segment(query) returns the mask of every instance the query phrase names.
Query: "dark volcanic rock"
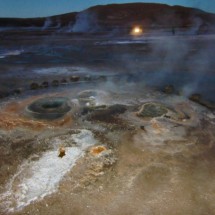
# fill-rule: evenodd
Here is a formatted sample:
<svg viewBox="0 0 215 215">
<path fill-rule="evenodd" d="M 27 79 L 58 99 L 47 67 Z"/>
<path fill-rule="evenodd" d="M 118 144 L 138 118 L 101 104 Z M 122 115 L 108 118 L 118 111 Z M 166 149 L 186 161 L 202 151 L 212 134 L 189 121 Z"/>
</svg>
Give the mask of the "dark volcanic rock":
<svg viewBox="0 0 215 215">
<path fill-rule="evenodd" d="M 193 94 L 188 98 L 191 100 L 195 102 L 199 103 L 201 99 L 201 94 L 199 94 L 195 93 L 197 94 Z"/>
<path fill-rule="evenodd" d="M 13 94 L 16 95 L 20 95 L 23 91 L 23 89 L 22 88 L 18 88 L 14 90 L 13 89 Z"/>
<path fill-rule="evenodd" d="M 71 82 L 76 82 L 80 80 L 80 77 L 78 76 L 71 76 L 70 79 Z"/>
<path fill-rule="evenodd" d="M 67 80 L 66 79 L 62 79 L 61 82 L 61 84 L 68 84 Z"/>
<path fill-rule="evenodd" d="M 84 77 L 84 81 L 91 81 L 92 79 L 92 77 L 88 75 Z"/>
<path fill-rule="evenodd" d="M 103 75 L 102 75 L 98 77 L 97 76 L 96 80 L 103 81 L 107 81 L 107 77 Z"/>
<path fill-rule="evenodd" d="M 10 95 L 9 92 L 5 91 L 0 91 L 0 99 L 7 97 Z"/>
<path fill-rule="evenodd" d="M 59 86 L 59 81 L 57 80 L 53 80 L 52 83 L 51 83 L 53 87 L 55 87 Z"/>
<path fill-rule="evenodd" d="M 162 91 L 167 94 L 173 94 L 175 91 L 175 89 L 173 85 L 166 85 L 163 89 Z"/>
<path fill-rule="evenodd" d="M 201 105 L 206 107 L 211 110 L 215 110 L 215 103 L 211 101 L 208 101 L 203 98 L 202 98 L 201 94 L 195 93 L 197 94 L 192 94 L 189 98 L 190 100 L 195 102 Z"/>
<path fill-rule="evenodd" d="M 30 88 L 31 90 L 35 90 L 39 89 L 39 84 L 35 82 L 33 83 L 31 83 Z"/>
<path fill-rule="evenodd" d="M 49 87 L 49 83 L 46 81 L 44 81 L 41 85 L 42 88 L 48 88 Z"/>
</svg>

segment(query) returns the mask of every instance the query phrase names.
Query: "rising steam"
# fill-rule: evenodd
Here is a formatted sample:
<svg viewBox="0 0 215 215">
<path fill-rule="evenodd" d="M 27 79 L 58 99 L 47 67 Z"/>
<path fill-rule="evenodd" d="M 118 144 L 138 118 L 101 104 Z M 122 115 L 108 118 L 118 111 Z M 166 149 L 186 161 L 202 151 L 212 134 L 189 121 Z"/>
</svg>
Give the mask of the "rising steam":
<svg viewBox="0 0 215 215">
<path fill-rule="evenodd" d="M 90 33 L 97 31 L 99 27 L 97 22 L 97 18 L 95 14 L 91 12 L 85 11 L 84 11 L 80 13 L 76 16 L 76 21 L 74 25 L 72 26 L 71 31 L 72 32 L 82 32 L 80 33 L 92 32 Z"/>
</svg>

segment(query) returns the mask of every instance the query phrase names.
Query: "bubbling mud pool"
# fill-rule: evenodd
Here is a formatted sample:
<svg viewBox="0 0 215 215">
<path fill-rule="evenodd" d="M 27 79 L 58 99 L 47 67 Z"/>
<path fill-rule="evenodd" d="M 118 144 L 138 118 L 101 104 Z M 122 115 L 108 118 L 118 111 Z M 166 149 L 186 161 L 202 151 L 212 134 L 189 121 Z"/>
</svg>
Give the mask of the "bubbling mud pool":
<svg viewBox="0 0 215 215">
<path fill-rule="evenodd" d="M 179 95 L 169 95 L 151 88 L 136 84 L 126 83 L 122 86 L 111 82 L 80 85 L 59 89 L 57 93 L 38 91 L 34 96 L 29 95 L 10 100 L 1 104 L 1 116 L 4 123 L 0 124 L 1 183 L 0 196 L 0 209 L 2 214 L 133 214 L 173 214 L 207 214 L 214 214 L 215 210 L 213 202 L 215 185 L 213 179 L 215 175 L 214 166 L 215 115 L 212 111 Z M 37 101 L 44 102 L 49 111 L 62 106 L 49 103 L 54 98 L 66 98 L 67 105 L 72 109 L 57 119 L 36 118 L 26 113 L 26 108 Z M 59 157 L 59 151 L 63 149 L 64 154 Z"/>
</svg>

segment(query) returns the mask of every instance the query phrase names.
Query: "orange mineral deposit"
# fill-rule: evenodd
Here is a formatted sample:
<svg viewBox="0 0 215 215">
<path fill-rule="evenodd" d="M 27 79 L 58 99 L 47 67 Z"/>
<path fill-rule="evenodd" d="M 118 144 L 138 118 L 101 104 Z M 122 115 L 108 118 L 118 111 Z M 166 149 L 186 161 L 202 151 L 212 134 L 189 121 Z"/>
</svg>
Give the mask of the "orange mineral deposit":
<svg viewBox="0 0 215 215">
<path fill-rule="evenodd" d="M 106 147 L 102 146 L 96 146 L 92 148 L 91 147 L 90 153 L 95 156 L 100 154 L 102 152 L 107 150 Z"/>
</svg>

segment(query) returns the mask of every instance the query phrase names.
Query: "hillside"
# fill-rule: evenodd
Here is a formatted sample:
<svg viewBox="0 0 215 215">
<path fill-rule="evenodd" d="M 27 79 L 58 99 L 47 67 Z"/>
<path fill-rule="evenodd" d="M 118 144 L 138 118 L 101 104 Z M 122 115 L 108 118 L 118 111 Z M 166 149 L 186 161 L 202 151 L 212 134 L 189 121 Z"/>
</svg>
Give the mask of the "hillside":
<svg viewBox="0 0 215 215">
<path fill-rule="evenodd" d="M 201 32 L 202 28 L 206 32 L 214 28 L 215 24 L 215 14 L 205 12 L 198 9 L 179 6 L 171 6 L 163 4 L 147 3 L 130 3 L 128 4 L 115 4 L 92 7 L 86 10 L 76 13 L 75 12 L 66 14 L 49 17 L 41 18 L 20 19 L 12 18 L 0 18 L 0 27 L 15 28 L 30 28 L 53 29 L 71 32 L 90 32 L 109 31 L 119 29 L 117 30 L 125 31 L 137 24 L 149 29 L 158 28 L 188 28 L 197 27 Z"/>
</svg>

